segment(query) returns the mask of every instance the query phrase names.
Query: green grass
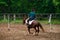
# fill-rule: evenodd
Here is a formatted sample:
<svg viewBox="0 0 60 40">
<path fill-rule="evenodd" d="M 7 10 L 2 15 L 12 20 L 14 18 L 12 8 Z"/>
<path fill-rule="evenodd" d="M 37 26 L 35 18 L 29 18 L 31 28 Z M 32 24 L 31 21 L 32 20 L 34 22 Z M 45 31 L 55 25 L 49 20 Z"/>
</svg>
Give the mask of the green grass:
<svg viewBox="0 0 60 40">
<path fill-rule="evenodd" d="M 8 22 L 7 18 L 6 20 L 1 19 L 3 20 L 0 20 L 0 23 L 7 23 Z"/>
<path fill-rule="evenodd" d="M 12 20 L 9 20 L 9 23 L 21 23 L 22 25 L 22 19 L 17 20 L 19 19 L 15 20 L 16 21 Z M 60 24 L 60 21 L 55 19 L 52 19 L 51 24 Z M 38 20 L 39 22 L 44 24 L 48 24 L 48 20 Z M 0 20 L 0 23 L 8 23 L 8 20 Z"/>
<path fill-rule="evenodd" d="M 9 20 L 9 23 L 22 23 L 22 22 L 21 18 L 20 20 L 15 20 L 17 21 L 11 20 Z M 0 23 L 8 23 L 8 20 L 0 20 Z"/>
<path fill-rule="evenodd" d="M 50 23 L 55 24 L 60 24 L 60 21 L 58 20 L 52 20 L 52 22 Z"/>
<path fill-rule="evenodd" d="M 55 19 L 54 21 L 52 18 L 51 24 L 60 24 L 60 21 Z M 39 20 L 40 23 L 49 24 L 48 20 Z"/>
<path fill-rule="evenodd" d="M 19 20 L 14 21 L 14 20 L 9 23 L 22 23 L 22 20 L 21 19 Z"/>
<path fill-rule="evenodd" d="M 48 24 L 48 21 L 46 20 L 38 20 L 39 22 L 44 24 Z"/>
</svg>

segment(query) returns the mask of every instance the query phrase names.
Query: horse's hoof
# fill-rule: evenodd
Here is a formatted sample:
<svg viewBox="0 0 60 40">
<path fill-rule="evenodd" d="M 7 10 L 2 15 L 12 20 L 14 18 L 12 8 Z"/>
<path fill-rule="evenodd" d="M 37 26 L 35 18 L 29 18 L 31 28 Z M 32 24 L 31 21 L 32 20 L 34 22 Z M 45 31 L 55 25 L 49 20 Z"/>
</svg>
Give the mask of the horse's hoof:
<svg viewBox="0 0 60 40">
<path fill-rule="evenodd" d="M 9 31 L 10 31 L 9 27 L 8 30 Z"/>
<path fill-rule="evenodd" d="M 38 36 L 38 33 L 33 33 L 34 36 Z"/>
<path fill-rule="evenodd" d="M 35 35 L 35 33 L 32 34 Z"/>
<path fill-rule="evenodd" d="M 35 34 L 35 36 L 38 36 L 38 34 Z"/>
</svg>

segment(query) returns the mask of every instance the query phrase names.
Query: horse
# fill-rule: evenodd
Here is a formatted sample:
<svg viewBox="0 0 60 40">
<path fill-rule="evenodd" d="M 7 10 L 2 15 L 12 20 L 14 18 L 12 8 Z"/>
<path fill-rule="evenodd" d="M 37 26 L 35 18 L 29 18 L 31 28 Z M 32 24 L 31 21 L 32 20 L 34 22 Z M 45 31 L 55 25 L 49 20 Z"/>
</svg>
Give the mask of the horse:
<svg viewBox="0 0 60 40">
<path fill-rule="evenodd" d="M 41 28 L 44 33 L 44 30 L 41 24 L 39 23 L 41 22 L 37 22 L 39 21 L 34 20 L 31 25 L 27 25 L 28 30 L 29 34 L 34 34 L 30 32 L 30 29 L 33 28 L 35 29 L 35 34 L 38 33 L 39 33 L 39 28 Z M 25 22 L 28 17 L 25 15 L 23 18 L 23 24 L 25 24 Z"/>
</svg>

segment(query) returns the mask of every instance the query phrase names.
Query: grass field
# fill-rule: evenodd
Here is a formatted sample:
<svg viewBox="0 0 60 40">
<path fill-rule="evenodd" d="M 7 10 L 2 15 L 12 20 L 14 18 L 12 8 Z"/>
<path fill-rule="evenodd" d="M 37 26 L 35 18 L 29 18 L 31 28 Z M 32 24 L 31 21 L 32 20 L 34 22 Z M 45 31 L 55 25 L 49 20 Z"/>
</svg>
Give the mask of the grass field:
<svg viewBox="0 0 60 40">
<path fill-rule="evenodd" d="M 15 20 L 9 20 L 9 23 L 22 23 L 22 19 L 16 19 L 18 20 L 13 21 Z M 52 19 L 51 24 L 60 24 L 60 21 L 55 19 Z M 41 23 L 45 24 L 49 24 L 48 20 L 36 20 L 39 21 Z M 0 23 L 8 23 L 8 20 L 0 20 Z"/>
</svg>

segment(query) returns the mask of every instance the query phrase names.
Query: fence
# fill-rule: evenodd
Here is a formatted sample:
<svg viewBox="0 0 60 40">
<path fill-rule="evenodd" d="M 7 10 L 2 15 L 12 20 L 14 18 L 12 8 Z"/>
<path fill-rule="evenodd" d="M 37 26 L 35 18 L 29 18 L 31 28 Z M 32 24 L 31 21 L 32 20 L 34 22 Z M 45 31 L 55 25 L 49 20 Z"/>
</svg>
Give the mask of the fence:
<svg viewBox="0 0 60 40">
<path fill-rule="evenodd" d="M 0 21 L 3 20 L 8 20 L 8 16 L 10 21 L 21 20 L 24 16 L 25 14 L 28 15 L 25 13 L 14 13 L 16 14 L 12 13 L 9 13 L 5 14 L 7 13 L 3 14 L 4 13 L 0 14 Z M 49 20 L 49 15 L 51 14 L 43 14 L 39 13 L 41 14 L 36 14 L 36 19 L 40 20 L 44 20 L 44 21 L 46 20 L 44 19 Z M 52 14 L 52 19 L 56 20 L 54 19 L 59 20 L 60 20 L 60 14 Z"/>
<path fill-rule="evenodd" d="M 0 14 L 0 21 L 2 19 L 6 20 L 4 19 L 8 19 L 8 15 L 11 20 L 16 20 L 16 18 L 19 19 L 20 17 L 20 19 L 24 16 L 21 14 Z"/>
</svg>

